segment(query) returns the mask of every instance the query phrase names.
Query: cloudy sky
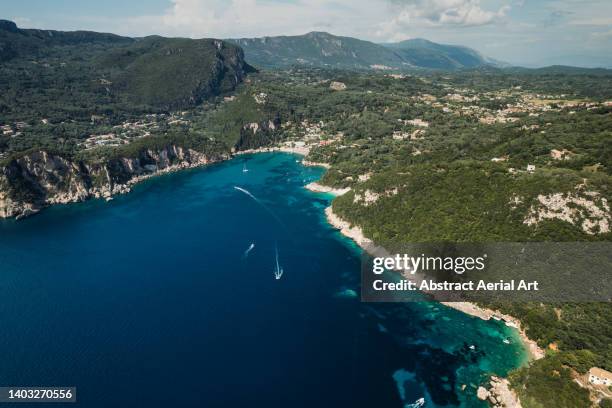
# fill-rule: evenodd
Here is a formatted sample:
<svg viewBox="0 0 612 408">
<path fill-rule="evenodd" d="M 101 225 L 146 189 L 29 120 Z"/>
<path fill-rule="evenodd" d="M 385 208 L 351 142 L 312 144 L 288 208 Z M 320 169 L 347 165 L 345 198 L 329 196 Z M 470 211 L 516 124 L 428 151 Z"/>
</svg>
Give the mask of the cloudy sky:
<svg viewBox="0 0 612 408">
<path fill-rule="evenodd" d="M 273 35 L 295 35 L 313 31 L 325 31 L 338 35 L 351 36 L 377 42 L 387 42 L 419 37 L 438 42 L 470 46 L 488 56 L 515 64 L 529 66 L 558 64 L 612 67 L 612 0 L 116 0 L 94 1 L 72 0 L 2 0 L 1 18 L 13 19 L 20 27 L 66 30 L 85 29 L 137 36 L 156 34 L 171 36 L 231 38 Z"/>
</svg>

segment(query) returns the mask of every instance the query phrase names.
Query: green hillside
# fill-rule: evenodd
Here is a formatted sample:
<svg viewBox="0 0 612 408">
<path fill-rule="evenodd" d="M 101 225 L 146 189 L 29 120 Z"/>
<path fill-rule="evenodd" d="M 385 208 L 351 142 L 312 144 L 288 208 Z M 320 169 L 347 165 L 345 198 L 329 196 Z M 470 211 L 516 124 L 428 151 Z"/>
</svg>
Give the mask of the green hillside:
<svg viewBox="0 0 612 408">
<path fill-rule="evenodd" d="M 82 116 L 101 115 L 110 109 L 115 113 L 123 111 L 167 110 L 194 106 L 213 96 L 233 90 L 251 68 L 244 61 L 242 50 L 234 45 L 220 40 L 168 38 L 155 36 L 138 39 L 84 31 L 67 32 L 44 30 L 19 29 L 13 22 L 2 20 L 0 26 L 0 88 L 2 92 L 0 99 L 0 111 L 10 116 L 13 112 L 22 117 L 32 111 L 44 111 L 46 115 L 61 112 L 58 117 Z"/>
<path fill-rule="evenodd" d="M 162 107 L 169 109 L 197 105 L 203 102 L 206 98 L 233 90 L 249 69 L 244 63 L 242 51 L 239 47 L 219 40 L 205 39 L 196 40 L 179 38 L 166 38 L 155 36 L 138 41 L 126 47 L 119 47 L 101 56 L 99 60 L 102 67 L 110 70 L 111 90 L 119 94 L 125 94 L 133 102 Z"/>
</svg>

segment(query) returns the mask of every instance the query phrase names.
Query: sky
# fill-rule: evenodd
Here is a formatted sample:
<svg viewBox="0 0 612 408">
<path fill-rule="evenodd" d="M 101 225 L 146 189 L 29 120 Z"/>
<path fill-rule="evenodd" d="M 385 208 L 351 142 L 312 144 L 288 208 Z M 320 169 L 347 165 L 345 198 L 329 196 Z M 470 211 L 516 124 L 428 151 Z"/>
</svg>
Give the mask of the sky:
<svg viewBox="0 0 612 408">
<path fill-rule="evenodd" d="M 304 34 L 311 31 L 326 31 L 336 35 L 349 36 L 376 42 L 389 42 L 415 38 L 425 38 L 436 42 L 469 46 L 490 57 L 517 65 L 533 67 L 558 64 L 591 67 L 612 67 L 612 0 L 103 0 L 0 0 L 0 18 L 14 20 L 21 28 L 38 28 L 62 30 L 85 29 L 131 36 L 162 35 L 166 36 L 230 38 Z"/>
</svg>

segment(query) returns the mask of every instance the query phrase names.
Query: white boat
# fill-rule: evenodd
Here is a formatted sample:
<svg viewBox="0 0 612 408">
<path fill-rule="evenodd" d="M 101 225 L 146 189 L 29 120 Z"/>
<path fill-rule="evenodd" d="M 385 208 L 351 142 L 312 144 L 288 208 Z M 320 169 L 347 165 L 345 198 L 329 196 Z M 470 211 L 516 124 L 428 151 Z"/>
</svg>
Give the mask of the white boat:
<svg viewBox="0 0 612 408">
<path fill-rule="evenodd" d="M 279 264 L 279 260 L 278 249 L 276 246 L 275 257 L 275 268 L 274 273 L 276 281 L 277 280 L 281 279 L 282 276 L 284 272 L 282 267 Z"/>
<path fill-rule="evenodd" d="M 425 398 L 419 398 L 419 399 L 415 401 L 416 402 L 412 404 L 406 405 L 406 407 L 411 408 L 419 408 L 424 406 L 426 401 L 425 402 Z"/>
<path fill-rule="evenodd" d="M 243 168 L 242 172 L 245 173 L 249 171 L 247 167 L 246 162 L 243 164 Z"/>
<path fill-rule="evenodd" d="M 503 339 L 503 342 L 506 344 L 510 344 L 511 342 L 507 339 Z"/>
</svg>

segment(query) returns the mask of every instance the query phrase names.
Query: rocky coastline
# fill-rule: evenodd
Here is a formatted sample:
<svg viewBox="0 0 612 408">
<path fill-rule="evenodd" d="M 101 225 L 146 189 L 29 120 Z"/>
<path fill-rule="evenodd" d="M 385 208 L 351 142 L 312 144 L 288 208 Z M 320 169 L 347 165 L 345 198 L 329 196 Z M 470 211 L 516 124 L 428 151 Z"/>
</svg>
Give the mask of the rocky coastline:
<svg viewBox="0 0 612 408">
<path fill-rule="evenodd" d="M 179 146 L 171 145 L 159 150 L 148 149 L 141 152 L 138 157 L 122 157 L 102 163 L 87 164 L 80 162 L 73 162 L 57 155 L 50 154 L 44 151 L 35 152 L 13 161 L 0 171 L 0 218 L 13 218 L 20 219 L 37 213 L 50 205 L 80 202 L 94 198 L 110 200 L 113 196 L 130 192 L 133 185 L 152 177 L 167 173 L 201 166 L 228 159 L 229 155 L 217 154 L 209 155 Z"/>
<path fill-rule="evenodd" d="M 353 226 L 348 222 L 342 219 L 337 215 L 333 211 L 332 206 L 326 208 L 325 213 L 328 223 L 341 232 L 345 236 L 351 239 L 359 245 L 363 249 L 367 251 L 371 250 L 373 245 L 373 241 L 367 238 L 364 234 L 361 228 L 357 226 Z"/>
<path fill-rule="evenodd" d="M 510 384 L 508 380 L 494 376 L 491 376 L 488 389 L 482 386 L 477 389 L 477 396 L 480 400 L 487 401 L 492 407 L 499 408 L 523 408 L 520 400 L 514 391 L 510 389 Z"/>
<path fill-rule="evenodd" d="M 79 202 L 94 198 L 111 200 L 114 195 L 129 193 L 135 184 L 150 178 L 164 174 L 198 167 L 229 159 L 236 155 L 277 151 L 303 155 L 309 152 L 287 147 L 270 147 L 241 151 L 233 154 L 207 155 L 194 150 L 172 145 L 157 151 L 149 150 L 142 152 L 141 157 L 116 159 L 111 163 L 85 165 L 81 163 L 75 163 L 43 151 L 33 153 L 2 169 L 0 176 L 0 218 L 22 218 L 36 213 L 49 205 Z M 476 317 L 486 320 L 493 318 L 504 320 L 508 326 L 516 328 L 532 359 L 538 359 L 544 357 L 544 351 L 532 340 L 527 337 L 518 320 L 514 318 L 469 302 L 442 302 L 447 306 Z M 369 253 L 378 256 L 387 252 L 367 237 L 359 226 L 352 225 L 334 213 L 331 206 L 324 210 L 328 223 Z M 509 389 L 509 381 L 492 376 L 490 384 L 492 388 L 479 390 L 480 395 L 486 395 L 485 399 L 497 407 L 521 407 L 520 402 L 513 391 Z M 31 186 L 39 196 L 32 195 L 16 199 L 10 195 L 11 182 L 16 180 Z M 304 186 L 311 191 L 339 196 L 348 192 L 350 188 L 336 189 L 314 182 Z M 329 167 L 328 164 L 311 162 L 303 160 L 302 165 Z"/>
<path fill-rule="evenodd" d="M 90 199 L 102 199 L 111 200 L 114 195 L 129 193 L 134 185 L 149 178 L 176 171 L 198 167 L 229 159 L 238 155 L 268 152 L 283 152 L 305 156 L 310 152 L 308 146 L 275 146 L 244 150 L 223 154 L 207 154 L 175 145 L 170 145 L 158 150 L 147 149 L 139 153 L 138 157 L 122 157 L 102 163 L 85 163 L 72 161 L 60 156 L 43 151 L 36 151 L 17 159 L 0 169 L 0 218 L 13 218 L 20 219 L 37 213 L 50 205 L 80 202 Z M 333 189 L 313 183 L 310 187 L 315 191 L 339 195 L 345 193 L 347 189 Z M 303 159 L 302 164 L 309 166 L 319 166 L 329 168 L 329 164 L 310 162 Z"/>
<path fill-rule="evenodd" d="M 530 359 L 536 360 L 544 357 L 544 351 L 538 346 L 536 342 L 528 338 L 519 320 L 511 316 L 489 309 L 484 308 L 470 302 L 440 302 L 446 306 L 450 307 L 472 316 L 480 318 L 484 320 L 496 319 L 503 320 L 507 326 L 517 329 L 524 346 L 528 351 Z M 510 389 L 510 384 L 507 379 L 491 376 L 489 389 L 481 386 L 478 390 L 478 397 L 483 400 L 487 400 L 492 407 L 520 408 L 522 407 L 519 399 L 515 392 Z M 357 243 L 363 250 L 372 255 L 378 256 L 382 253 L 386 252 L 382 247 L 376 246 L 374 242 L 365 236 L 361 228 L 357 226 L 352 225 L 334 213 L 331 206 L 325 210 L 326 218 L 329 224 L 340 231 L 343 235 Z"/>
</svg>

